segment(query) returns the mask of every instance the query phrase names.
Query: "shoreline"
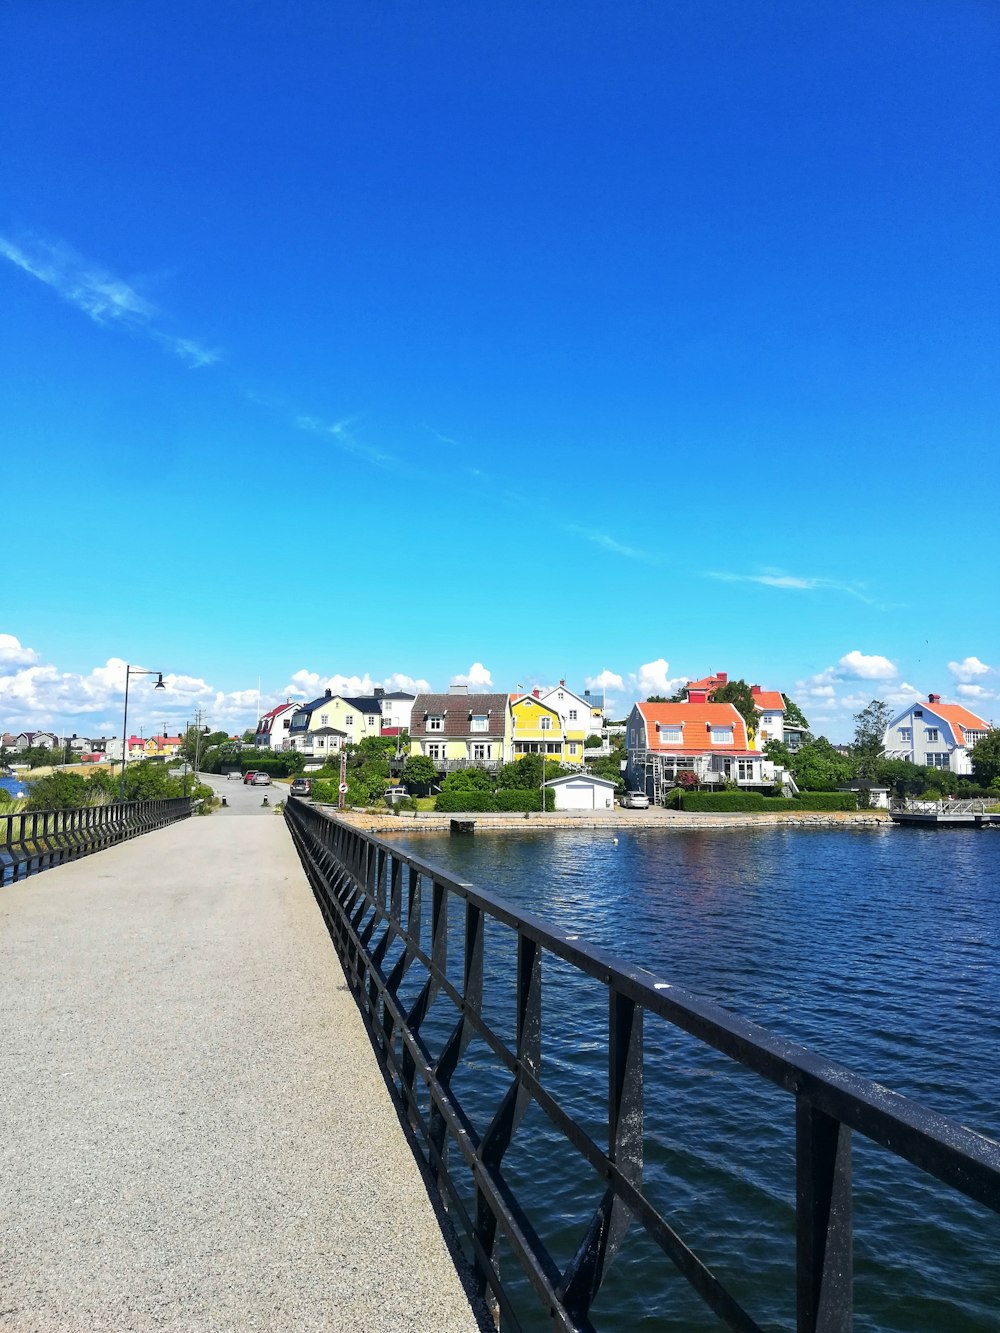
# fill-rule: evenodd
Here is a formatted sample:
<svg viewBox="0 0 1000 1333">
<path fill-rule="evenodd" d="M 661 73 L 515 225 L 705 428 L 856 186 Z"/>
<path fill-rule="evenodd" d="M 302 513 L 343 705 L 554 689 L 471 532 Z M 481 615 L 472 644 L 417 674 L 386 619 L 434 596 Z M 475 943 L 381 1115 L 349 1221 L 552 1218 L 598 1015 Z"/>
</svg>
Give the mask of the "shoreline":
<svg viewBox="0 0 1000 1333">
<path fill-rule="evenodd" d="M 475 824 L 475 832 L 584 829 L 633 830 L 671 830 L 794 827 L 851 828 L 893 827 L 889 812 L 880 810 L 846 811 L 734 813 L 687 813 L 654 807 L 646 811 L 580 812 L 553 812 L 524 814 L 405 812 L 339 811 L 333 806 L 318 806 L 322 812 L 342 819 L 352 827 L 376 835 L 450 832 L 452 820 Z"/>
</svg>

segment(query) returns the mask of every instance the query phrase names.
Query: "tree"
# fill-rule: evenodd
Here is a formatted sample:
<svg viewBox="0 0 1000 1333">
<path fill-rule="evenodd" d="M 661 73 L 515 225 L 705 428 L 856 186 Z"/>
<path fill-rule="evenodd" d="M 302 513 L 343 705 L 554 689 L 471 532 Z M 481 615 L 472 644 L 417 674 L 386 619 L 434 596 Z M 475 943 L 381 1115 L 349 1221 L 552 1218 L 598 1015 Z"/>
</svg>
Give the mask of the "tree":
<svg viewBox="0 0 1000 1333">
<path fill-rule="evenodd" d="M 401 774 L 401 780 L 408 787 L 428 787 L 437 780 L 437 769 L 433 760 L 423 755 L 410 755 L 405 761 Z"/>
<path fill-rule="evenodd" d="M 442 785 L 442 790 L 449 791 L 467 791 L 474 790 L 491 792 L 495 784 L 490 774 L 482 768 L 469 767 L 454 771 L 447 776 Z"/>
<path fill-rule="evenodd" d="M 503 765 L 499 771 L 496 783 L 498 789 L 540 789 L 542 780 L 542 757 L 538 754 L 529 754 Z"/>
<path fill-rule="evenodd" d="M 744 680 L 733 680 L 715 689 L 710 696 L 711 703 L 731 703 L 743 719 L 746 725 L 748 737 L 752 743 L 757 731 L 759 716 L 750 686 Z"/>
<path fill-rule="evenodd" d="M 852 775 L 852 763 L 837 751 L 827 739 L 821 736 L 801 747 L 791 758 L 790 767 L 797 784 L 802 788 L 814 791 L 831 791 L 848 782 Z"/>
<path fill-rule="evenodd" d="M 666 696 L 656 695 L 646 697 L 646 702 L 655 704 L 672 702 L 673 700 Z"/>
<path fill-rule="evenodd" d="M 855 730 L 852 752 L 857 777 L 872 779 L 876 776 L 878 764 L 884 749 L 883 738 L 892 716 L 889 706 L 879 699 L 873 699 L 866 708 L 854 716 Z"/>
<path fill-rule="evenodd" d="M 246 728 L 242 734 L 241 739 L 244 744 L 254 745 L 256 741 L 256 730 L 251 728 Z"/>
<path fill-rule="evenodd" d="M 983 786 L 990 786 L 1000 780 L 1000 729 L 991 729 L 973 748 L 970 755 L 976 780 Z"/>
<path fill-rule="evenodd" d="M 805 739 L 811 739 L 808 728 L 809 724 L 801 710 L 786 694 L 785 701 L 784 720 L 786 724 L 803 728 L 805 732 Z"/>
<path fill-rule="evenodd" d="M 25 807 L 26 811 L 59 810 L 79 807 L 88 803 L 88 782 L 82 775 L 64 772 L 57 772 L 31 782 L 28 789 L 28 797 Z"/>
</svg>

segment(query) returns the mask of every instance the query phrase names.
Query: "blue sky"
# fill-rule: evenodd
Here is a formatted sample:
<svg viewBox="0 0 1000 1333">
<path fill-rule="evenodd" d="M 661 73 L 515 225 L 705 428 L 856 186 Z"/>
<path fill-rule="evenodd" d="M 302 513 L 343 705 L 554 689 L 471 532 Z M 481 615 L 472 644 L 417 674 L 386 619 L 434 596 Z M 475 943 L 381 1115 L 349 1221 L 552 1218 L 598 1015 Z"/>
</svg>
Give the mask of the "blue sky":
<svg viewBox="0 0 1000 1333">
<path fill-rule="evenodd" d="M 849 739 L 853 713 L 875 696 L 894 704 L 933 690 L 1000 722 L 1000 618 L 989 578 L 998 534 L 1000 11 L 993 3 L 562 3 L 225 6 L 11 1 L 0 23 L 0 443 L 8 533 L 0 608 L 0 726 L 114 730 L 125 660 L 165 671 L 171 690 L 133 701 L 137 727 L 203 712 L 220 726 L 247 726 L 262 699 L 385 682 L 606 685 L 614 706 L 718 669 L 787 692 L 831 740 Z"/>
</svg>

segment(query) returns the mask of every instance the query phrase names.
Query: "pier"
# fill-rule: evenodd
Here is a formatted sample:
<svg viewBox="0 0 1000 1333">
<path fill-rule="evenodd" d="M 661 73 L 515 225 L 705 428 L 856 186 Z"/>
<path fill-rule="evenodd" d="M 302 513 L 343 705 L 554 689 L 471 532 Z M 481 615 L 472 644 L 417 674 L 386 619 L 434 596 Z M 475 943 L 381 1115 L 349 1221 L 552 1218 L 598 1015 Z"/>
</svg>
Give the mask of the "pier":
<svg viewBox="0 0 1000 1333">
<path fill-rule="evenodd" d="M 281 816 L 260 805 L 260 788 L 237 793 L 229 810 L 208 818 L 188 819 L 0 889 L 0 1325 L 5 1331 L 266 1329 L 271 1330 L 474 1330 L 480 1328 Z"/>
</svg>

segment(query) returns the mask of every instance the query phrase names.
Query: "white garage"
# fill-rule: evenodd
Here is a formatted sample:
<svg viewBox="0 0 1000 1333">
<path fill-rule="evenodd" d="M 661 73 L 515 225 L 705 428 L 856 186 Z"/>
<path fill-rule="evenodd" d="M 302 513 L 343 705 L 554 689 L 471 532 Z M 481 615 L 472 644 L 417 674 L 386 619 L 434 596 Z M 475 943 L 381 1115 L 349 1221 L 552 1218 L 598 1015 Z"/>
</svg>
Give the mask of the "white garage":
<svg viewBox="0 0 1000 1333">
<path fill-rule="evenodd" d="M 554 792 L 556 810 L 613 810 L 614 798 L 615 785 L 613 781 L 582 773 L 578 773 L 550 780 L 545 785 Z"/>
</svg>

